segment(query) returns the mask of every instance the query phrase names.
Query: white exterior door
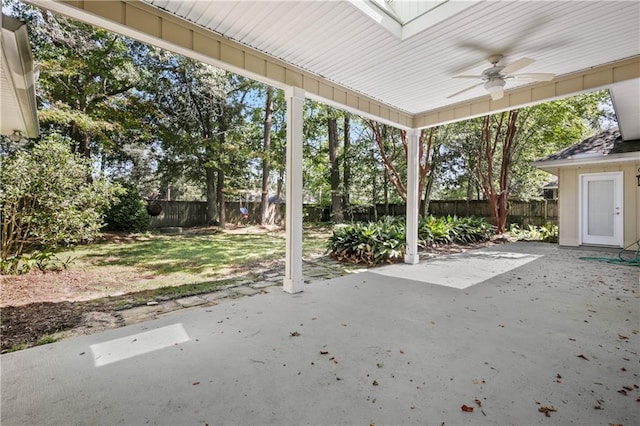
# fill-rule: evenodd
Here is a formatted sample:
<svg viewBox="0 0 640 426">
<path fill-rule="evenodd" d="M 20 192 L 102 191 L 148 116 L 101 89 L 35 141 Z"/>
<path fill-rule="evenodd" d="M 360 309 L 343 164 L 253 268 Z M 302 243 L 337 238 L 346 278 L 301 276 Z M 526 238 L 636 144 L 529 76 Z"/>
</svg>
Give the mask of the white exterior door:
<svg viewBox="0 0 640 426">
<path fill-rule="evenodd" d="M 581 243 L 586 244 L 591 244 L 617 246 L 622 247 L 623 243 L 623 172 L 613 172 L 609 173 L 580 174 L 581 192 Z"/>
</svg>

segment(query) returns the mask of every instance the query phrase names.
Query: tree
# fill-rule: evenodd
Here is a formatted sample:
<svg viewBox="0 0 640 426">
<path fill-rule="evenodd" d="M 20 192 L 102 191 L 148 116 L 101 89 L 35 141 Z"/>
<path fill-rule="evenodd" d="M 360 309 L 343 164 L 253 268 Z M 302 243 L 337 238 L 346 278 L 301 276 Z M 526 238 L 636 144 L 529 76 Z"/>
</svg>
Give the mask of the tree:
<svg viewBox="0 0 640 426">
<path fill-rule="evenodd" d="M 147 89 L 158 106 L 161 115 L 157 118 L 158 140 L 162 150 L 158 168 L 167 181 L 185 176 L 206 188 L 207 212 L 207 221 L 224 226 L 224 193 L 226 181 L 243 175 L 251 147 L 244 143 L 243 89 L 245 80 L 212 66 L 163 51 L 157 50 L 154 54 L 155 63 L 153 67 L 157 80 Z"/>
<path fill-rule="evenodd" d="M 327 121 L 328 137 L 329 159 L 331 198 L 331 221 L 338 223 L 343 222 L 343 204 L 342 191 L 340 190 L 341 182 L 339 163 L 339 151 L 338 128 L 337 122 L 338 112 L 327 106 Z"/>
<path fill-rule="evenodd" d="M 88 178 L 91 174 L 91 163 L 78 153 L 71 153 L 69 140 L 58 135 L 50 135 L 29 150 L 20 150 L 1 159 L 0 176 L 2 187 L 0 194 L 0 211 L 2 231 L 2 239 L 0 250 L 3 272 L 16 272 L 21 257 L 25 250 L 38 247 L 44 250 L 51 250 L 61 245 L 72 245 L 82 241 L 91 241 L 99 234 L 105 209 L 114 198 L 117 187 L 109 184 L 103 177 Z"/>
<path fill-rule="evenodd" d="M 516 124 L 518 113 L 517 109 L 501 113 L 496 116 L 484 116 L 483 121 L 482 135 L 478 149 L 477 175 L 482 191 L 490 206 L 493 220 L 499 234 L 505 232 L 508 209 L 508 202 L 510 190 L 510 174 L 514 150 L 517 129 Z M 494 172 L 497 150 L 501 146 L 500 165 L 497 175 L 497 185 L 495 181 L 496 176 Z"/>
<path fill-rule="evenodd" d="M 270 86 L 267 86 L 266 90 L 266 94 L 264 114 L 264 128 L 263 145 L 261 199 L 260 210 L 261 224 L 268 224 L 269 187 L 271 167 L 271 162 L 270 158 L 271 154 L 271 130 L 273 118 L 273 93 L 274 89 Z"/>
</svg>

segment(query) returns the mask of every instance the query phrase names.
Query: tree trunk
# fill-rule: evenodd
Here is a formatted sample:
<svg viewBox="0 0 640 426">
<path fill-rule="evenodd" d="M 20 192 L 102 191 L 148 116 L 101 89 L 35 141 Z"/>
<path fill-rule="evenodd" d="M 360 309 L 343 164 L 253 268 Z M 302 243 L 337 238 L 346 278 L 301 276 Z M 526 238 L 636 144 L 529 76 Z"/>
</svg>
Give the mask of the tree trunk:
<svg viewBox="0 0 640 426">
<path fill-rule="evenodd" d="M 344 127 L 343 172 L 343 209 L 351 213 L 350 204 L 350 193 L 351 171 L 350 164 L 351 160 L 350 137 L 350 117 L 348 112 L 344 112 Z M 351 214 L 349 219 L 353 220 L 353 215 Z"/>
<path fill-rule="evenodd" d="M 516 125 L 518 110 L 500 114 L 495 129 L 495 135 L 492 134 L 491 116 L 486 116 L 483 120 L 483 129 L 476 170 L 480 187 L 485 198 L 488 202 L 491 210 L 493 222 L 497 229 L 498 234 L 505 233 L 508 214 L 508 201 L 510 190 L 510 178 L 512 157 L 515 149 L 517 129 Z M 497 147 L 501 141 L 502 151 L 499 175 L 495 183 L 493 165 Z M 503 135 L 504 118 L 508 114 L 506 129 Z"/>
<path fill-rule="evenodd" d="M 328 117 L 327 121 L 328 127 L 329 156 L 330 164 L 331 205 L 331 221 L 335 223 L 339 223 L 343 222 L 342 199 L 340 188 L 340 173 L 338 161 L 338 150 L 339 150 L 337 121 L 331 108 L 328 108 Z"/>
<path fill-rule="evenodd" d="M 269 189 L 270 164 L 271 144 L 271 131 L 273 111 L 273 89 L 271 86 L 267 86 L 266 100 L 265 105 L 264 135 L 263 140 L 262 180 L 260 212 L 261 222 L 264 225 L 268 223 Z"/>
<path fill-rule="evenodd" d="M 223 169 L 218 170 L 217 183 L 217 194 L 219 213 L 219 224 L 218 226 L 222 229 L 224 229 L 226 224 L 225 200 L 224 195 L 224 173 Z"/>
<path fill-rule="evenodd" d="M 276 191 L 276 207 L 274 215 L 274 223 L 281 224 L 282 222 L 282 208 L 280 200 L 281 200 L 283 185 L 284 187 L 284 175 L 286 169 L 282 168 L 279 173 L 277 182 Z"/>
<path fill-rule="evenodd" d="M 216 187 L 216 176 L 215 169 L 212 165 L 206 168 L 206 182 L 207 188 L 206 192 L 207 210 L 207 225 L 218 225 L 218 211 L 216 195 L 217 194 Z"/>
</svg>

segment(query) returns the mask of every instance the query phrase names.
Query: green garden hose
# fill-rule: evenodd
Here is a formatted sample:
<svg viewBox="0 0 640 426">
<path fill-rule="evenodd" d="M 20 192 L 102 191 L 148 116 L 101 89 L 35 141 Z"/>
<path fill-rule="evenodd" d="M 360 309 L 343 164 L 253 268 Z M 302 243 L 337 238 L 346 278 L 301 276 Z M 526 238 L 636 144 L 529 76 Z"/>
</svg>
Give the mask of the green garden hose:
<svg viewBox="0 0 640 426">
<path fill-rule="evenodd" d="M 618 258 L 592 257 L 580 257 L 581 260 L 596 261 L 600 261 L 615 264 L 619 264 L 640 267 L 640 240 L 635 241 L 637 242 L 631 244 L 628 246 L 621 249 L 618 253 Z M 627 258 L 623 257 L 623 253 L 636 244 L 635 256 L 631 258 Z"/>
</svg>

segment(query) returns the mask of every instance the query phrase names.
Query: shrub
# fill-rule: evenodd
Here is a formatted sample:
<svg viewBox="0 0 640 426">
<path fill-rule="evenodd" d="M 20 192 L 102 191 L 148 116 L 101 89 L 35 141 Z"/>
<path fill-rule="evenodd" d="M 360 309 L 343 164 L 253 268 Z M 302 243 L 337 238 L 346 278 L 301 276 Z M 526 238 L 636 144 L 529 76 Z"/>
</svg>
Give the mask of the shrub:
<svg viewBox="0 0 640 426">
<path fill-rule="evenodd" d="M 118 200 L 105 212 L 105 219 L 106 225 L 105 229 L 115 231 L 138 232 L 143 232 L 148 229 L 150 221 L 150 217 L 147 211 L 145 203 L 139 195 L 137 190 L 134 186 L 128 185 L 118 195 Z"/>
<path fill-rule="evenodd" d="M 16 273 L 19 266 L 21 257 L 25 251 L 37 248 L 44 252 L 54 251 L 57 247 L 72 245 L 82 241 L 91 241 L 97 236 L 102 225 L 102 216 L 105 209 L 113 199 L 114 187 L 102 178 L 91 178 L 91 160 L 70 152 L 70 141 L 55 133 L 38 143 L 31 150 L 19 150 L 1 158 L 0 177 L 0 211 L 2 230 L 0 268 L 3 273 Z"/>
<path fill-rule="evenodd" d="M 520 241 L 541 241 L 553 243 L 558 243 L 558 232 L 559 234 L 558 226 L 551 223 L 548 223 L 543 226 L 535 226 L 529 225 L 526 229 L 522 229 L 516 224 L 512 224 L 509 230 L 510 235 Z"/>
<path fill-rule="evenodd" d="M 329 240 L 328 250 L 336 259 L 353 263 L 363 263 L 371 265 L 386 262 L 390 263 L 402 257 L 404 253 L 405 237 L 404 224 L 391 218 L 385 218 L 377 223 L 357 223 L 350 225 L 336 225 L 332 235 Z"/>
<path fill-rule="evenodd" d="M 338 260 L 359 263 L 374 264 L 397 261 L 403 257 L 405 245 L 405 220 L 398 218 L 386 217 L 375 223 L 357 223 L 349 225 L 336 225 L 329 241 L 328 252 Z M 450 216 L 438 218 L 431 216 L 420 219 L 418 226 L 419 245 L 423 247 L 454 243 L 467 244 L 489 240 L 495 233 L 495 227 L 483 219 L 474 217 L 460 218 Z"/>
</svg>

